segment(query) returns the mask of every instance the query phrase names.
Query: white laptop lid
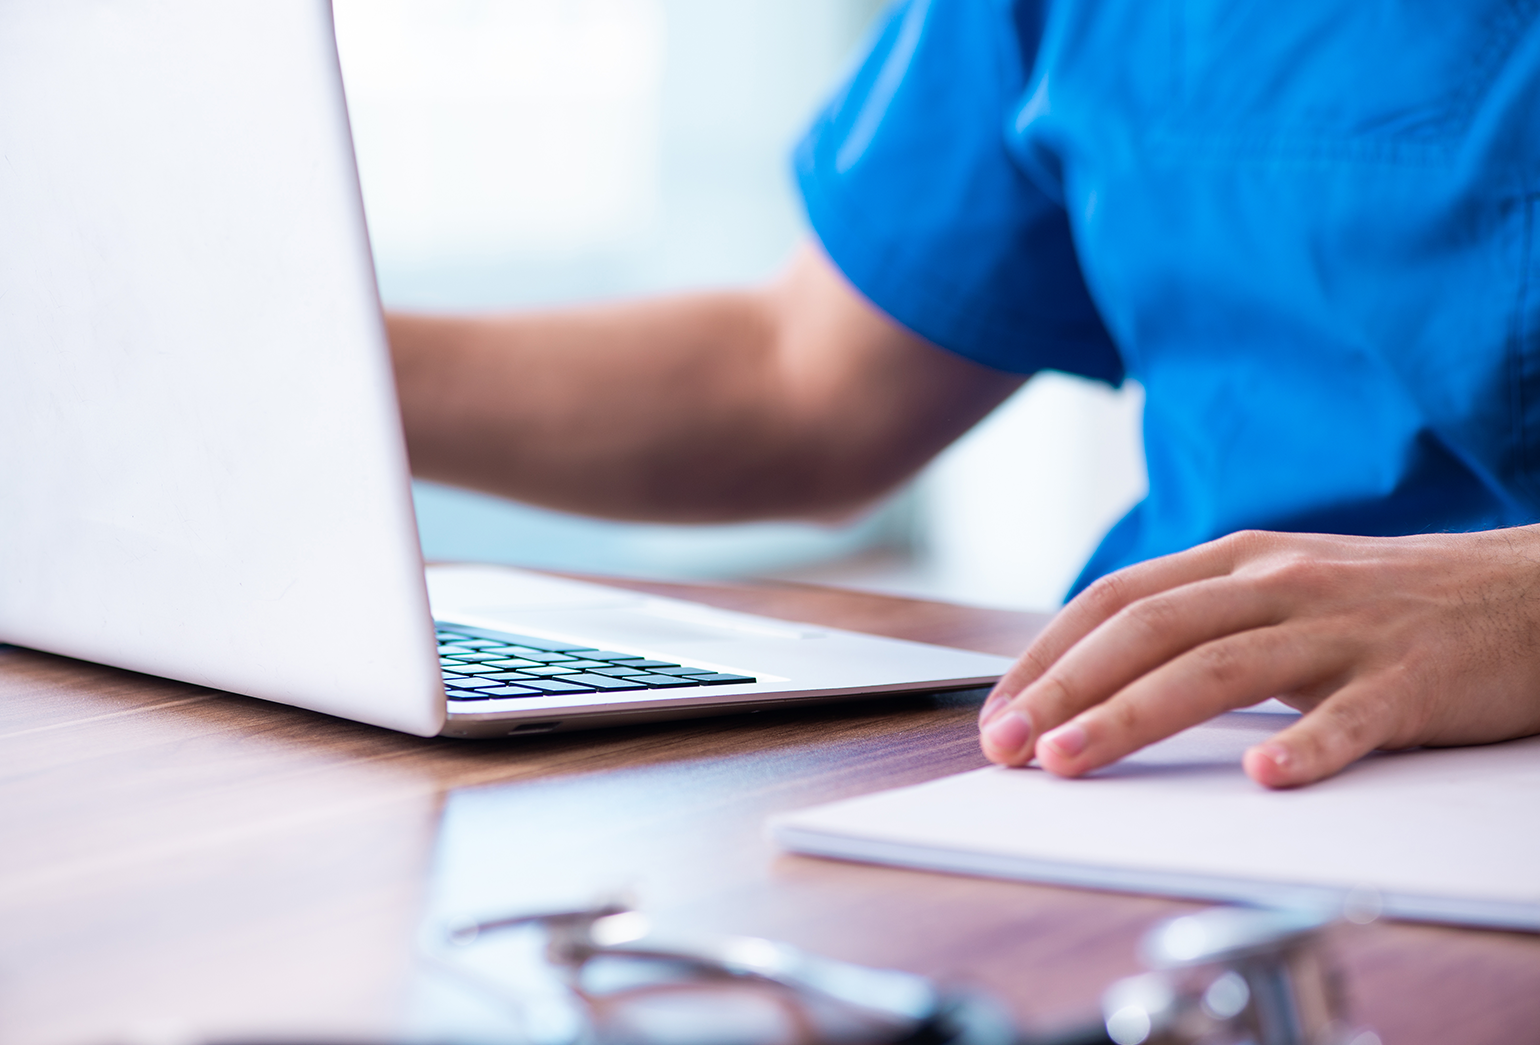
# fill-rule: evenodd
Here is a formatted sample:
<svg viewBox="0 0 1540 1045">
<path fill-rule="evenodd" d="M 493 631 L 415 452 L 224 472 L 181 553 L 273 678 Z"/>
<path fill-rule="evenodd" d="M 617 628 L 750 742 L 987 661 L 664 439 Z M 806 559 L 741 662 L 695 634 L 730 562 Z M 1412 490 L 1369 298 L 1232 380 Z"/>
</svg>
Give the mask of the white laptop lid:
<svg viewBox="0 0 1540 1045">
<path fill-rule="evenodd" d="M 326 0 L 0 0 L 0 640 L 268 698 L 422 735 L 439 732 L 444 712 L 399 425 Z"/>
</svg>

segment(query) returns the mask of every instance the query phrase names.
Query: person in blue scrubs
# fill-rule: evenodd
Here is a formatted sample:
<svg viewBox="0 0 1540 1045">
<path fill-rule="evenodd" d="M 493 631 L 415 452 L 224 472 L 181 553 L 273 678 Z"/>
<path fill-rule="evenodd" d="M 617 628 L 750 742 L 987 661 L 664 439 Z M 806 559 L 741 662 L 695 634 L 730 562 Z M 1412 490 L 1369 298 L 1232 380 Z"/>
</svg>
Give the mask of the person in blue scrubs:
<svg viewBox="0 0 1540 1045">
<path fill-rule="evenodd" d="M 481 318 L 391 317 L 411 458 L 421 474 L 573 510 L 633 518 L 698 521 L 826 512 L 862 503 L 900 482 L 1038 371 L 1053 369 L 1115 384 L 1134 376 L 1145 386 L 1149 494 L 1106 537 L 1075 584 L 1070 602 L 990 697 L 981 715 L 983 749 L 995 760 L 1077 775 L 1222 711 L 1279 695 L 1308 714 L 1245 757 L 1248 773 L 1270 787 L 1313 782 L 1375 748 L 1483 742 L 1540 732 L 1540 519 L 1540 283 L 1532 288 L 1540 194 L 1540 27 L 1531 8 L 1509 1 L 1262 4 L 1226 0 L 907 0 L 890 9 L 861 64 L 797 149 L 796 167 L 817 242 L 769 287 L 543 315 Z"/>
</svg>

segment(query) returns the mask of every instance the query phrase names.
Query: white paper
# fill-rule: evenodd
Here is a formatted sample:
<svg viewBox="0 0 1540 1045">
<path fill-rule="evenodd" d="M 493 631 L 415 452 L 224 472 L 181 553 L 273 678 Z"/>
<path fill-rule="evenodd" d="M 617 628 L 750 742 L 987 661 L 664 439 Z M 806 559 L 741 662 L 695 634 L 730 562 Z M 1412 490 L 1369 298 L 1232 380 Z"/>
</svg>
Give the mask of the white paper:
<svg viewBox="0 0 1540 1045">
<path fill-rule="evenodd" d="M 1234 712 L 1146 749 L 1085 779 L 1063 780 L 1040 770 L 989 768 L 776 817 L 769 827 L 776 842 L 796 852 L 938 870 L 1126 891 L 1255 903 L 1340 903 L 1351 894 L 1380 904 L 1388 917 L 1540 930 L 1540 737 L 1489 746 L 1373 755 L 1323 783 L 1295 790 L 1271 792 L 1251 782 L 1239 767 L 1242 751 L 1290 723 L 1293 714 Z"/>
</svg>

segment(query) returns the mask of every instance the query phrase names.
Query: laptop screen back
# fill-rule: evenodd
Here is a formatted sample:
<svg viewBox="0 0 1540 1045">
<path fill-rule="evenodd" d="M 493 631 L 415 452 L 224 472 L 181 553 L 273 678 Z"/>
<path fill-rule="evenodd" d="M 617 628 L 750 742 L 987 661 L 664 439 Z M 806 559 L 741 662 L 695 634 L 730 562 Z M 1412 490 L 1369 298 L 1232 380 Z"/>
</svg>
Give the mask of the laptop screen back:
<svg viewBox="0 0 1540 1045">
<path fill-rule="evenodd" d="M 424 735 L 439 731 L 443 707 L 400 430 L 326 0 L 10 0 L 0 5 L 0 597 L 0 640 L 294 704 Z"/>
</svg>

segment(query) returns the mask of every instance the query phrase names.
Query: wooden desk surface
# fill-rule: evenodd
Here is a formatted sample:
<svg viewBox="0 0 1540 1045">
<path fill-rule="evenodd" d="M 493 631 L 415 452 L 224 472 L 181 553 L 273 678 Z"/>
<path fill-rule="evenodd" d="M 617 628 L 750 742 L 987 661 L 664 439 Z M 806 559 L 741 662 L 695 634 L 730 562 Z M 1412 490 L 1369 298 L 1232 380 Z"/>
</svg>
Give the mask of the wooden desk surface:
<svg viewBox="0 0 1540 1045">
<path fill-rule="evenodd" d="M 1148 923 L 1192 906 L 1156 899 L 882 869 L 778 854 L 760 834 L 765 814 L 977 767 L 973 700 L 920 698 L 502 742 L 424 741 L 288 708 L 19 649 L 0 650 L 0 1044 L 187 1041 L 201 1036 L 302 1032 L 355 1039 L 398 1029 L 412 971 L 412 942 L 434 874 L 464 875 L 465 841 L 449 829 L 461 813 L 499 827 L 484 878 L 511 901 L 562 886 L 633 884 L 648 910 L 667 928 L 767 935 L 839 957 L 971 982 L 995 991 L 1031 1027 L 1062 1025 L 1090 1011 L 1107 980 L 1137 970 L 1132 948 Z M 1540 936 L 1381 923 L 1355 931 L 1340 944 L 1357 1018 L 1378 1029 L 1387 1045 L 1540 1041 Z M 789 586 L 636 586 L 735 608 L 1002 653 L 1015 653 L 1042 623 L 1040 617 Z"/>
</svg>

